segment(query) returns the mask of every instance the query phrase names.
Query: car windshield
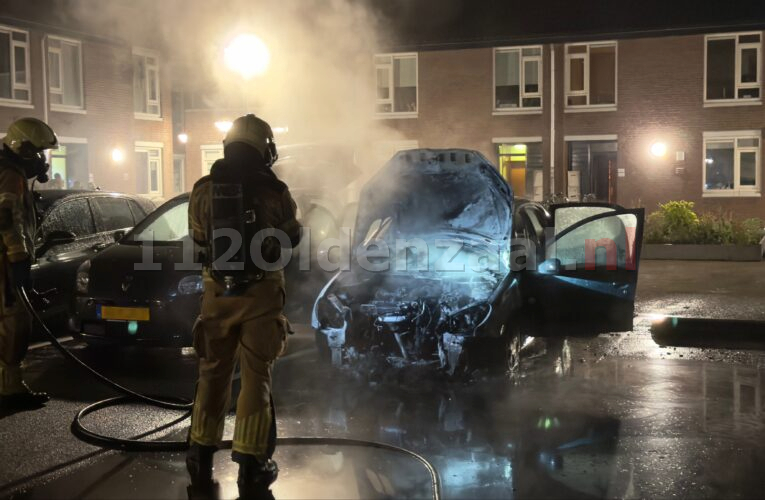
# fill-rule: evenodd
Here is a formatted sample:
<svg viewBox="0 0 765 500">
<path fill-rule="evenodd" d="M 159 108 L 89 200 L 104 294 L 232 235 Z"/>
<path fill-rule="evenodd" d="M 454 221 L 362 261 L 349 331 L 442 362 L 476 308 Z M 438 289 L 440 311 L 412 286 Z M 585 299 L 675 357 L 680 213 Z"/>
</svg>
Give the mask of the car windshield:
<svg viewBox="0 0 765 500">
<path fill-rule="evenodd" d="M 141 243 L 148 241 L 159 242 L 173 242 L 182 241 L 189 237 L 188 218 L 188 200 L 160 210 L 139 224 L 131 234 L 122 241 L 128 242 Z"/>
<path fill-rule="evenodd" d="M 357 229 L 358 236 L 368 235 L 374 222 L 390 217 L 394 218 L 395 237 L 406 236 L 420 236 L 436 232 L 475 233 L 491 237 L 502 237 L 503 219 L 507 217 L 507 209 L 498 198 L 497 194 L 483 176 L 472 175 L 468 172 L 451 171 L 432 175 L 413 174 L 404 177 L 397 187 L 386 192 L 360 207 Z M 404 185 L 408 189 L 399 189 Z"/>
</svg>

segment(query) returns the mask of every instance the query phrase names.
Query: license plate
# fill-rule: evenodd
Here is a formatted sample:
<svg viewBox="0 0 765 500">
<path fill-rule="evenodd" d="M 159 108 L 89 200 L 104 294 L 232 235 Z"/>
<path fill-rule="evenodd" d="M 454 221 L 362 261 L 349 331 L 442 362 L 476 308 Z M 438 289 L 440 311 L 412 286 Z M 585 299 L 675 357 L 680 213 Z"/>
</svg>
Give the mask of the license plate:
<svg viewBox="0 0 765 500">
<path fill-rule="evenodd" d="M 104 320 L 142 321 L 150 321 L 150 312 L 149 308 L 143 307 L 125 307 L 103 306 L 99 306 L 99 317 Z"/>
</svg>

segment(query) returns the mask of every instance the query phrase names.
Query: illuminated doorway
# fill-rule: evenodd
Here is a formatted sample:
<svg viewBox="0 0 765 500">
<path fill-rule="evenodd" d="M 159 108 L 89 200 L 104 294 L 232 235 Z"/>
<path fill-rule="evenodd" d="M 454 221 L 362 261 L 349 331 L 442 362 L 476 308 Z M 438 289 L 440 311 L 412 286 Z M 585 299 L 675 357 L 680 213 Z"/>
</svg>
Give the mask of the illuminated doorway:
<svg viewBox="0 0 765 500">
<path fill-rule="evenodd" d="M 525 143 L 506 143 L 498 144 L 498 166 L 500 173 L 512 188 L 515 197 L 539 201 L 542 199 L 542 181 L 543 177 L 542 160 L 542 148 L 541 142 L 529 142 Z"/>
</svg>

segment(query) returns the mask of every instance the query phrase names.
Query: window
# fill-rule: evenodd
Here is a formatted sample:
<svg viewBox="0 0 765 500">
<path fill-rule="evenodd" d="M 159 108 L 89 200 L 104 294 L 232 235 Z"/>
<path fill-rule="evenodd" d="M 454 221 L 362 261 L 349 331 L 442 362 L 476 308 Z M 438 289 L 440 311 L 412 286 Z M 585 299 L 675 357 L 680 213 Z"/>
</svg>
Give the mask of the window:
<svg viewBox="0 0 765 500">
<path fill-rule="evenodd" d="M 761 33 L 742 33 L 744 34 L 716 35 L 706 37 L 706 53 L 705 70 L 706 91 L 705 96 L 707 101 L 717 101 L 742 102 L 746 100 L 753 100 L 758 102 L 761 98 L 760 58 L 761 38 Z"/>
<path fill-rule="evenodd" d="M 64 109 L 68 108 L 83 109 L 82 54 L 81 44 L 79 41 L 48 37 L 48 80 L 51 109 Z"/>
<path fill-rule="evenodd" d="M 616 42 L 605 42 L 603 43 L 577 44 L 566 45 L 566 59 L 565 74 L 566 86 L 566 107 L 614 107 L 616 102 L 617 60 Z"/>
<path fill-rule="evenodd" d="M 44 219 L 41 225 L 41 231 L 43 239 L 49 234 L 54 231 L 68 231 L 74 233 L 76 237 L 82 237 L 94 234 L 95 230 L 93 219 L 89 205 L 87 200 L 83 198 L 73 200 L 65 201 L 51 210 L 51 211 Z"/>
<path fill-rule="evenodd" d="M 183 202 L 168 209 L 160 215 L 156 217 L 148 224 L 140 226 L 132 236 L 132 241 L 136 242 L 151 241 L 167 242 L 170 241 L 179 241 L 188 238 L 189 233 L 188 216 L 188 202 Z"/>
<path fill-rule="evenodd" d="M 537 45 L 532 47 L 500 48 L 494 50 L 494 108 L 498 111 L 524 109 L 541 109 L 542 55 L 542 47 Z"/>
<path fill-rule="evenodd" d="M 126 199 L 117 197 L 96 197 L 91 200 L 93 206 L 98 232 L 113 231 L 130 228 L 134 226 L 134 221 L 132 213 Z"/>
<path fill-rule="evenodd" d="M 223 157 L 223 147 L 220 145 L 201 145 L 202 169 L 202 175 L 208 175 L 214 163 L 219 159 Z"/>
<path fill-rule="evenodd" d="M 29 37 L 28 32 L 6 27 L 0 27 L 0 102 L 31 103 L 29 48 Z"/>
<path fill-rule="evenodd" d="M 144 219 L 148 213 L 146 209 L 137 202 L 133 200 L 128 200 L 129 205 L 133 216 L 133 219 L 136 223 Z"/>
<path fill-rule="evenodd" d="M 595 220 L 575 228 L 557 240 L 555 244 L 546 248 L 546 259 L 558 258 L 561 266 L 579 269 L 604 265 L 620 269 L 629 268 L 634 262 L 636 229 L 638 224 L 637 217 L 633 214 L 620 214 Z M 578 207 L 560 208 L 555 211 L 555 235 L 560 234 L 563 230 L 589 217 L 593 217 L 611 211 L 611 208 L 582 206 Z M 599 251 L 598 247 L 604 249 Z"/>
<path fill-rule="evenodd" d="M 417 54 L 386 54 L 375 56 L 376 86 L 376 113 L 381 114 L 417 114 L 417 81 L 418 77 L 417 70 Z"/>
<path fill-rule="evenodd" d="M 704 133 L 704 181 L 703 192 L 705 196 L 760 196 L 760 131 L 750 132 L 732 132 Z"/>
<path fill-rule="evenodd" d="M 173 192 L 177 194 L 181 193 L 185 191 L 185 182 L 184 177 L 185 163 L 184 156 L 180 155 L 175 155 L 173 159 Z"/>
<path fill-rule="evenodd" d="M 136 146 L 136 192 L 146 194 L 156 194 L 158 195 L 162 193 L 162 147 L 142 146 Z"/>
<path fill-rule="evenodd" d="M 135 50 L 133 54 L 133 80 L 134 110 L 137 117 L 156 117 L 160 116 L 160 87 L 159 62 L 158 55 L 152 52 Z"/>
</svg>

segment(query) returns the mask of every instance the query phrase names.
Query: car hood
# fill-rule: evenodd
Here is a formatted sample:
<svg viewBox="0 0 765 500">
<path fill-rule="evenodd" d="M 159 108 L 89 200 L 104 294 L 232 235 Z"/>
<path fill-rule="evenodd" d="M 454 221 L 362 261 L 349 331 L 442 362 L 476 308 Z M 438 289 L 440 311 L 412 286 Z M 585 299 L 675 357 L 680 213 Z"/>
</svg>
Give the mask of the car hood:
<svg viewBox="0 0 765 500">
<path fill-rule="evenodd" d="M 433 232 L 434 228 L 441 232 L 470 233 L 492 240 L 509 239 L 512 228 L 512 190 L 486 158 L 478 152 L 460 149 L 417 149 L 397 153 L 364 187 L 361 194 L 355 232 L 358 244 L 368 237 L 376 222 L 392 218 L 395 232 L 411 236 Z"/>
<path fill-rule="evenodd" d="M 176 265 L 183 262 L 183 245 L 153 245 L 150 249 L 139 244 L 121 244 L 117 243 L 106 249 L 91 260 L 89 287 L 89 295 L 98 298 L 107 298 L 117 300 L 167 300 L 173 298 L 177 293 L 178 282 L 184 277 L 190 275 L 200 275 L 201 271 L 177 269 Z M 151 257 L 151 264 L 143 264 L 143 268 L 153 265 L 153 269 L 141 269 L 143 263 L 148 261 L 147 256 Z"/>
</svg>

